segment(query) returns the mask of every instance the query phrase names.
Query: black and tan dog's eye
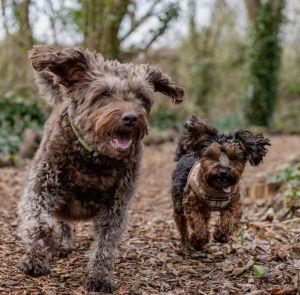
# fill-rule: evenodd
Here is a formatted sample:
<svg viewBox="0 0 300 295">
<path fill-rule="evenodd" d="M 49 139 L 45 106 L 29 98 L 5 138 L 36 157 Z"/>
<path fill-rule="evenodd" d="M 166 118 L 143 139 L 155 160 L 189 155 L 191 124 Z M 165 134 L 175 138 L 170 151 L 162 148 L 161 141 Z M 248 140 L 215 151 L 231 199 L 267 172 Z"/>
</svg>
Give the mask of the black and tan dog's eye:
<svg viewBox="0 0 300 295">
<path fill-rule="evenodd" d="M 233 161 L 237 159 L 237 157 L 233 155 L 230 155 L 229 158 L 230 161 Z"/>
</svg>

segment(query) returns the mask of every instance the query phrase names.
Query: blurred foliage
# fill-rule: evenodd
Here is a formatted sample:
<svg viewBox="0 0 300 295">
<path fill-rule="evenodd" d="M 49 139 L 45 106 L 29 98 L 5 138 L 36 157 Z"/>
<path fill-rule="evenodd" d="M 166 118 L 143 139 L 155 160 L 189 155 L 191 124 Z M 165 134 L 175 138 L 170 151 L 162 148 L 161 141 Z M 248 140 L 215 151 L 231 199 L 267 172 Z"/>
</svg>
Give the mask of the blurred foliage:
<svg viewBox="0 0 300 295">
<path fill-rule="evenodd" d="M 190 80 L 188 84 L 188 89 L 192 95 L 193 100 L 198 107 L 209 117 L 210 104 L 208 99 L 213 87 L 214 87 L 215 83 L 214 79 L 217 75 L 216 70 L 216 63 L 215 59 L 207 57 L 208 58 L 200 58 L 194 61 L 190 66 Z"/>
<path fill-rule="evenodd" d="M 297 77 L 294 81 L 290 81 L 292 82 L 288 85 L 286 90 L 289 95 L 294 96 L 299 96 L 300 94 L 300 77 Z"/>
<path fill-rule="evenodd" d="M 196 25 L 197 9 L 197 0 L 188 0 L 189 14 L 189 30 L 187 38 L 183 40 L 181 47 L 182 51 L 186 58 L 183 60 L 186 65 L 187 75 L 188 79 L 186 83 L 191 98 L 198 110 L 208 118 L 210 118 L 211 103 L 210 98 L 217 82 L 218 72 L 218 61 L 216 57 L 218 46 L 221 40 L 221 29 L 229 26 L 225 20 L 229 13 L 224 0 L 218 0 L 214 1 L 210 14 L 210 20 L 209 24 L 200 28 Z"/>
<path fill-rule="evenodd" d="M 297 164 L 284 170 L 280 175 L 276 177 L 276 181 L 285 183 L 287 184 L 283 187 L 283 191 L 282 194 L 285 204 L 285 205 L 289 210 L 289 217 L 292 218 L 295 210 L 300 208 L 300 159 Z"/>
<path fill-rule="evenodd" d="M 20 144 L 21 137 L 25 129 L 30 127 L 38 131 L 40 130 L 47 117 L 45 113 L 39 105 L 37 101 L 21 95 L 8 92 L 0 96 L 0 110 L 1 108 L 0 117 L 0 155 L 7 154 L 14 154 L 18 151 Z"/>
<path fill-rule="evenodd" d="M 0 42 L 0 93 L 5 93 L 0 96 L 0 153 L 15 153 L 18 149 L 21 134 L 27 126 L 39 129 L 47 114 L 34 99 L 37 95 L 37 90 L 34 85 L 32 68 L 26 56 L 27 51 L 33 43 L 38 43 L 50 36 L 55 46 L 62 46 L 62 36 L 74 34 L 74 46 L 90 47 L 101 51 L 105 56 L 131 62 L 144 62 L 155 64 L 186 89 L 186 101 L 178 107 L 174 107 L 159 98 L 152 111 L 151 126 L 156 129 L 170 129 L 181 130 L 185 120 L 192 114 L 207 118 L 221 130 L 246 128 L 250 125 L 263 125 L 276 131 L 289 132 L 300 132 L 300 118 L 299 114 L 300 102 L 300 67 L 294 66 L 300 63 L 298 28 L 291 22 L 283 22 L 282 9 L 277 13 L 271 15 L 270 4 L 284 0 L 254 1 L 262 4 L 246 38 L 240 22 L 244 6 L 235 7 L 229 0 L 214 0 L 207 4 L 208 19 L 204 24 L 199 21 L 199 10 L 204 8 L 197 0 L 187 0 L 186 13 L 180 14 L 186 8 L 179 0 L 160 1 L 156 0 L 112 1 L 80 0 L 56 2 L 49 0 L 46 6 L 42 7 L 33 1 L 2 1 L 3 27 L 4 37 Z M 37 20 L 31 16 L 40 13 L 49 21 L 49 33 L 42 35 L 36 34 Z M 280 27 L 282 23 L 290 28 L 295 26 L 295 33 L 284 39 L 281 70 L 279 69 L 281 52 Z M 180 36 L 172 26 L 179 17 L 187 26 L 187 32 Z M 165 38 L 167 42 L 165 47 L 155 42 L 171 28 L 173 33 Z M 291 13 L 296 17 L 298 12 L 294 9 Z M 278 103 L 276 98 L 278 90 Z"/>
<path fill-rule="evenodd" d="M 239 128 L 243 126 L 241 119 L 236 113 L 232 113 L 227 115 L 226 115 L 216 119 L 215 122 L 217 129 L 222 130 L 231 130 Z"/>
<path fill-rule="evenodd" d="M 273 3 L 281 1 L 268 0 L 261 3 L 257 14 L 252 25 L 249 30 L 248 41 L 246 55 L 246 63 L 247 73 L 245 94 L 243 98 L 243 107 L 246 120 L 251 124 L 261 126 L 270 127 L 277 100 L 278 81 L 281 57 L 281 51 L 280 28 L 283 21 L 283 16 L 284 0 L 281 5 L 275 8 Z"/>
<path fill-rule="evenodd" d="M 300 118 L 299 114 L 300 106 L 300 101 L 299 97 L 294 97 L 294 99 L 292 95 L 292 97 L 284 97 L 279 103 L 278 109 L 280 109 L 280 113 L 279 111 L 275 113 L 273 126 L 275 131 L 278 130 L 283 133 L 290 133 L 295 134 L 300 133 Z"/>
<path fill-rule="evenodd" d="M 184 121 L 182 117 L 179 113 L 173 111 L 168 105 L 164 104 L 160 104 L 153 109 L 151 113 L 150 123 L 151 127 L 160 130 L 173 129 L 177 130 L 181 130 L 183 127 Z"/>
</svg>

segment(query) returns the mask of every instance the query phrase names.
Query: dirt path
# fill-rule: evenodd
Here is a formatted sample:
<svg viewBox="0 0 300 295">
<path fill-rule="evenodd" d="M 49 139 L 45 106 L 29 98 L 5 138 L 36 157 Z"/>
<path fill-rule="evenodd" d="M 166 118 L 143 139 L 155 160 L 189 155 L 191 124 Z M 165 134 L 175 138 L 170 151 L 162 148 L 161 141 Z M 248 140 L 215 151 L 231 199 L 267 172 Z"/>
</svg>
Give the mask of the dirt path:
<svg viewBox="0 0 300 295">
<path fill-rule="evenodd" d="M 117 265 L 116 276 L 118 287 L 116 294 L 296 294 L 295 288 L 297 268 L 294 264 L 300 262 L 300 228 L 290 222 L 282 226 L 280 224 L 256 219 L 268 209 L 271 200 L 261 199 L 254 201 L 245 199 L 245 221 L 251 221 L 241 240 L 238 234 L 228 245 L 222 245 L 212 242 L 209 246 L 208 257 L 202 260 L 184 259 L 176 253 L 178 242 L 173 220 L 170 196 L 170 176 L 173 166 L 174 143 L 146 148 L 141 178 L 135 199 L 131 207 L 128 227 L 123 239 L 120 255 Z M 22 253 L 20 238 L 17 234 L 17 219 L 16 204 L 23 188 L 26 176 L 26 167 L 2 169 L 0 175 L 0 294 L 84 294 L 82 283 L 85 273 L 85 265 L 87 261 L 87 252 L 91 241 L 89 235 L 90 223 L 78 223 L 74 250 L 68 258 L 54 261 L 51 274 L 41 278 L 26 277 L 17 270 L 16 264 Z M 300 137 L 292 136 L 272 137 L 272 148 L 263 165 L 255 169 L 248 167 L 244 175 L 243 185 L 247 185 L 261 180 L 300 155 Z M 264 274 L 261 278 L 253 275 L 253 265 L 263 266 Z"/>
</svg>

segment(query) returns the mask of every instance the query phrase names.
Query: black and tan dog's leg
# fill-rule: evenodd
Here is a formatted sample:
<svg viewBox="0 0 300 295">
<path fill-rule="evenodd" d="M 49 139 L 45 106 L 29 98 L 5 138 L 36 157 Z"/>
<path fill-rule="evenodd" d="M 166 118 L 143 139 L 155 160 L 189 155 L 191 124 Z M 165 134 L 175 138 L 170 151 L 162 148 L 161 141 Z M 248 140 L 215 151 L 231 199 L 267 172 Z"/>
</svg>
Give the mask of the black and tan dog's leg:
<svg viewBox="0 0 300 295">
<path fill-rule="evenodd" d="M 240 219 L 242 216 L 242 204 L 239 196 L 238 198 L 229 205 L 226 209 L 221 211 L 219 220 L 218 221 L 213 235 L 215 240 L 221 243 L 226 243 L 234 232 L 234 231 L 238 229 L 240 223 Z"/>
<path fill-rule="evenodd" d="M 197 251 L 199 251 L 203 250 L 203 247 L 208 243 L 209 239 L 209 235 L 208 224 L 210 217 L 210 212 L 208 211 L 200 211 L 190 210 L 190 212 L 186 213 L 186 216 L 188 220 L 188 222 L 191 228 L 191 231 L 189 241 L 191 247 Z"/>
<path fill-rule="evenodd" d="M 186 217 L 184 213 L 184 209 L 180 200 L 174 203 L 174 217 L 176 225 L 177 228 L 180 235 L 181 245 L 183 249 L 187 247 L 188 241 L 188 230 L 187 221 Z"/>
</svg>

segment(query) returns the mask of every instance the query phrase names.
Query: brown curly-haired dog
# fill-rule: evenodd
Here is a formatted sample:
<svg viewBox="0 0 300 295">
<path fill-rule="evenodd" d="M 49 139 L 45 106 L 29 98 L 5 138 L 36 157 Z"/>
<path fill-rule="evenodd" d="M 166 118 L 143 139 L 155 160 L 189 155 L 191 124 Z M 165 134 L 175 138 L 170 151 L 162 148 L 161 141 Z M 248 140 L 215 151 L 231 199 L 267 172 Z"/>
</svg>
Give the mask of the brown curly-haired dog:
<svg viewBox="0 0 300 295">
<path fill-rule="evenodd" d="M 230 236 L 238 226 L 242 213 L 239 184 L 239 180 L 243 172 L 247 160 L 254 166 L 258 165 L 266 154 L 270 141 L 262 135 L 243 130 L 221 133 L 216 130 L 208 121 L 193 116 L 186 122 L 186 130 L 180 139 L 176 153 L 176 159 L 177 163 L 172 175 L 172 193 L 174 208 L 174 215 L 176 224 L 181 237 L 181 241 L 185 252 L 190 253 L 196 250 L 202 250 L 204 245 L 209 241 L 209 232 L 208 227 L 211 211 L 220 211 L 220 216 L 213 235 L 215 240 L 222 243 L 227 242 Z"/>
<path fill-rule="evenodd" d="M 50 262 L 59 249 L 69 250 L 72 233 L 69 221 L 92 219 L 94 223 L 94 238 L 89 264 L 90 269 L 85 281 L 86 288 L 90 291 L 111 292 L 114 288 L 112 275 L 118 244 L 125 225 L 128 206 L 136 185 L 142 150 L 142 140 L 147 132 L 150 109 L 153 103 L 154 92 L 160 92 L 172 98 L 175 103 L 180 103 L 183 99 L 183 90 L 156 68 L 146 65 L 122 64 L 116 61 L 105 61 L 101 55 L 82 49 L 70 49 L 56 50 L 47 46 L 35 46 L 28 55 L 37 74 L 37 81 L 40 89 L 44 94 L 48 94 L 53 104 L 53 112 L 45 125 L 43 139 L 33 161 L 28 183 L 19 205 L 22 237 L 26 247 L 26 253 L 20 263 L 20 267 L 25 273 L 35 276 L 44 275 L 50 271 Z"/>
</svg>

